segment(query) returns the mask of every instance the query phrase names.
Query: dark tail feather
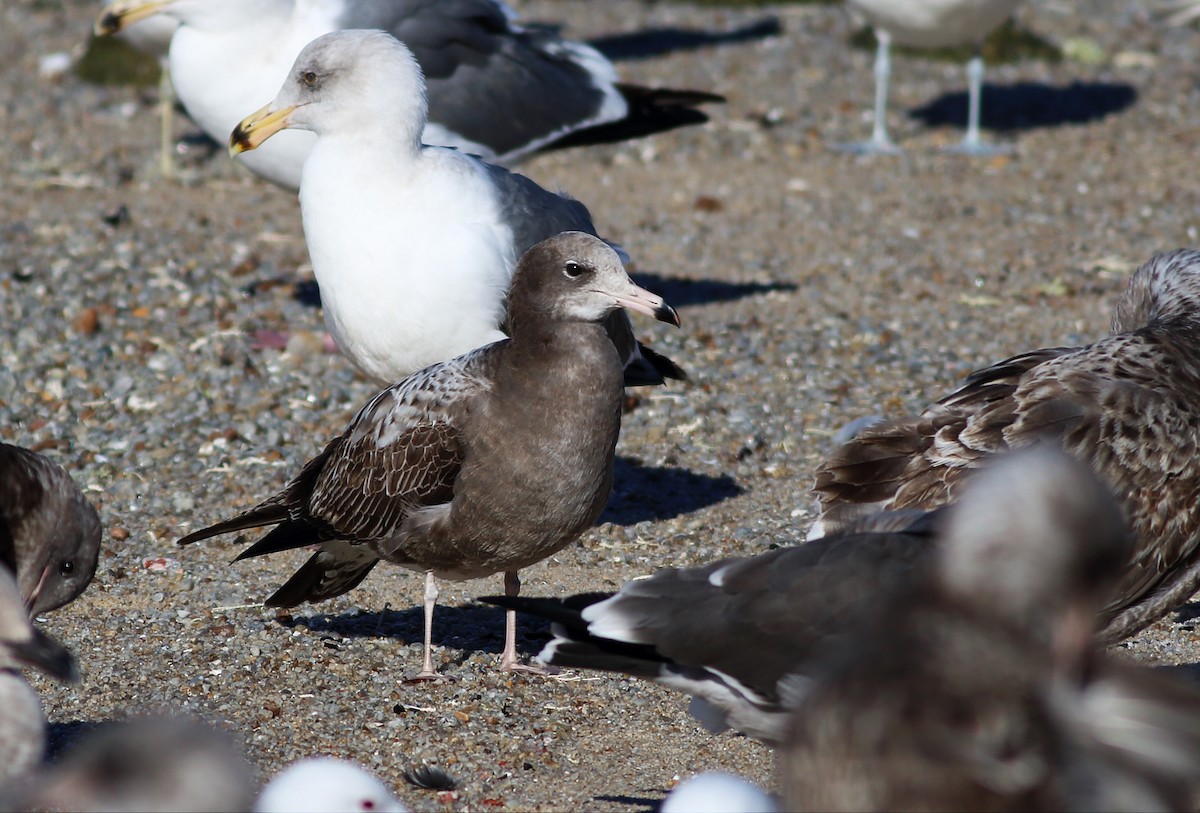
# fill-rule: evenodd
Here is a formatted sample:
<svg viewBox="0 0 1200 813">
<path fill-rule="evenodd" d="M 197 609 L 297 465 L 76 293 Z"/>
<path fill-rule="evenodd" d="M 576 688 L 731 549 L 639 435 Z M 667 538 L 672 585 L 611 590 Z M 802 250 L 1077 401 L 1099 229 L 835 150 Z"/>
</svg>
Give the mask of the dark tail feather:
<svg viewBox="0 0 1200 813">
<path fill-rule="evenodd" d="M 624 386 L 652 386 L 661 385 L 668 379 L 684 381 L 688 380 L 688 374 L 672 360 L 643 344 L 638 343 L 640 358 L 635 356 L 624 370 Z"/>
<path fill-rule="evenodd" d="M 318 543 L 321 541 L 315 528 L 302 520 L 290 520 L 278 525 L 262 538 L 250 547 L 242 551 L 233 561 L 237 561 L 287 550 L 299 548 Z"/>
<path fill-rule="evenodd" d="M 586 623 L 581 616 L 582 609 L 611 597 L 612 593 L 595 592 L 575 595 L 565 599 L 515 596 L 485 596 L 478 599 L 483 602 L 544 618 L 567 627 L 580 630 L 582 634 L 586 634 Z"/>
<path fill-rule="evenodd" d="M 722 103 L 726 100 L 720 95 L 698 91 L 648 88 L 622 84 L 617 86 L 627 102 L 629 109 L 628 115 L 623 119 L 575 131 L 552 143 L 545 149 L 553 149 L 619 142 L 708 121 L 708 116 L 702 111 L 695 109 L 696 104 Z"/>
<path fill-rule="evenodd" d="M 564 599 L 494 596 L 480 597 L 481 601 L 545 618 L 551 621 L 554 638 L 542 650 L 538 658 L 547 664 L 571 668 L 582 668 L 626 674 L 653 680 L 661 675 L 662 664 L 670 662 L 649 645 L 631 644 L 592 636 L 587 630 L 587 622 L 581 617 L 582 610 L 590 605 L 611 597 L 612 593 L 584 593 Z"/>
<path fill-rule="evenodd" d="M 186 545 L 226 533 L 265 526 L 278 523 L 288 519 L 288 510 L 284 505 L 277 503 L 267 503 L 258 506 L 235 517 L 194 532 L 178 540 L 177 545 Z"/>
<path fill-rule="evenodd" d="M 295 607 L 304 602 L 316 603 L 348 592 L 363 581 L 379 560 L 375 558 L 364 564 L 358 563 L 351 567 L 331 571 L 327 562 L 322 560 L 322 553 L 318 552 L 311 557 L 289 580 L 264 602 L 265 606 L 285 608 Z"/>
</svg>

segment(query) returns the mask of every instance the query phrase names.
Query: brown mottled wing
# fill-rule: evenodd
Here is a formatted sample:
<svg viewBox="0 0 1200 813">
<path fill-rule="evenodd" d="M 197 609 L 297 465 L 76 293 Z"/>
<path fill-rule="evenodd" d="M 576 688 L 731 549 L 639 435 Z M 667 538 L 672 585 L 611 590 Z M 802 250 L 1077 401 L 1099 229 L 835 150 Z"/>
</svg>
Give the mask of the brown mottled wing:
<svg viewBox="0 0 1200 813">
<path fill-rule="evenodd" d="M 892 508 L 931 508 L 954 499 L 966 477 L 993 453 L 1049 439 L 1088 464 L 1121 496 L 1138 541 L 1133 560 L 1105 614 L 1110 617 L 1168 585 L 1163 579 L 1174 578 L 1196 557 L 1197 503 L 1200 499 L 1200 474 L 1195 473 L 1200 434 L 1200 419 L 1193 406 L 1197 384 L 1182 372 L 1191 361 L 1178 357 L 1166 331 L 1145 330 L 1109 337 L 1085 348 L 1043 350 L 1012 358 L 971 376 L 963 386 L 916 418 L 875 425 L 839 449 L 818 474 L 817 485 L 829 517 L 844 523 L 871 501 Z"/>
<path fill-rule="evenodd" d="M 1018 402 L 1013 397 L 1027 372 L 1046 361 L 1075 352 L 1068 348 L 1049 348 L 1016 356 L 971 374 L 960 388 L 924 411 L 921 415 L 881 422 L 870 427 L 837 449 L 818 471 L 814 488 L 822 502 L 825 531 L 837 532 L 853 526 L 856 520 L 881 509 L 931 509 L 948 503 L 955 495 L 960 479 L 992 454 L 1009 446 L 1003 430 L 1013 421 Z"/>
<path fill-rule="evenodd" d="M 467 412 L 465 402 L 488 387 L 486 375 L 481 374 L 497 345 L 492 345 L 428 368 L 379 393 L 356 416 L 318 475 L 306 510 L 310 517 L 325 528 L 328 536 L 358 543 L 385 539 L 395 534 L 406 517 L 415 509 L 447 502 L 453 497 L 453 485 L 464 458 L 462 431 Z"/>
<path fill-rule="evenodd" d="M 294 541 L 320 541 L 321 547 L 291 579 L 266 601 L 269 606 L 294 606 L 304 601 L 316 602 L 342 594 L 360 583 L 380 559 L 365 543 L 383 540 L 396 534 L 406 517 L 415 509 L 449 502 L 453 496 L 453 487 L 464 458 L 462 435 L 468 400 L 488 387 L 487 369 L 499 343 L 422 370 L 376 395 L 356 416 L 344 434 L 324 450 L 321 464 L 310 464 L 294 482 L 302 491 L 303 504 L 292 509 L 291 518 L 254 546 L 262 552 L 296 546 Z M 272 535 L 280 537 L 278 546 L 269 542 Z"/>
</svg>

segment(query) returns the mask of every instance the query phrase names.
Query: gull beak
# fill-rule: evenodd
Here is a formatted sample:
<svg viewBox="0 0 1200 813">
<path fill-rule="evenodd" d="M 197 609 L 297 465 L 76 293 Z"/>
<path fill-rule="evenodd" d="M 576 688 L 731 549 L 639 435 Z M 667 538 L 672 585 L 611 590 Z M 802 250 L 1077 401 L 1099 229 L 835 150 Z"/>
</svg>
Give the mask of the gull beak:
<svg viewBox="0 0 1200 813">
<path fill-rule="evenodd" d="M 292 105 L 279 110 L 273 110 L 273 101 L 241 120 L 230 135 L 229 150 L 231 156 L 257 148 L 274 134 L 289 127 L 288 117 L 300 105 Z"/>
<path fill-rule="evenodd" d="M 4 645 L 15 659 L 41 670 L 62 682 L 77 682 L 80 677 L 75 659 L 63 645 L 34 627 L 28 641 L 6 642 Z"/>
<path fill-rule="evenodd" d="M 676 311 L 659 296 L 648 291 L 630 282 L 628 287 L 622 293 L 609 293 L 621 307 L 641 312 L 656 319 L 680 327 L 680 320 Z"/>
<path fill-rule="evenodd" d="M 97 36 L 112 35 L 118 33 L 136 22 L 158 14 L 165 7 L 171 5 L 172 0 L 119 0 L 106 7 L 94 25 L 94 32 Z"/>
</svg>

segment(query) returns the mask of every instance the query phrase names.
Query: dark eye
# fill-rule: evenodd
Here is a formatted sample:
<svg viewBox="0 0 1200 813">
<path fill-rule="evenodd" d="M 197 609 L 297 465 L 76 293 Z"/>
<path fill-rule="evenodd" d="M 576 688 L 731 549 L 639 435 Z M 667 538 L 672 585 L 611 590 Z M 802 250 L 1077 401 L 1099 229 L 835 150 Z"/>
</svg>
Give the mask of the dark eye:
<svg viewBox="0 0 1200 813">
<path fill-rule="evenodd" d="M 564 265 L 563 270 L 565 275 L 569 278 L 573 279 L 577 278 L 583 274 L 588 270 L 585 266 L 575 261 L 567 261 Z"/>
<path fill-rule="evenodd" d="M 307 87 L 314 87 L 318 82 L 319 77 L 316 72 L 312 71 L 307 71 L 302 74 L 302 80 Z"/>
<path fill-rule="evenodd" d="M 60 563 L 59 570 L 60 575 L 67 576 L 73 574 L 75 567 L 73 561 L 67 560 Z"/>
</svg>

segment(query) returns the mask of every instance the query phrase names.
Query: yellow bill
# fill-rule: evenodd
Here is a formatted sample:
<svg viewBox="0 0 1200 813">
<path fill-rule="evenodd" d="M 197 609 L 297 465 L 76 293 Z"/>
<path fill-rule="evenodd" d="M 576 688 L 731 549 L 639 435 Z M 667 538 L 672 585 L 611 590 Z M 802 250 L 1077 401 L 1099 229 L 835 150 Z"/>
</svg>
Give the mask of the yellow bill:
<svg viewBox="0 0 1200 813">
<path fill-rule="evenodd" d="M 244 118 L 235 128 L 230 137 L 229 148 L 230 156 L 255 149 L 273 135 L 289 126 L 288 117 L 299 105 L 293 105 L 277 110 L 272 110 L 272 102 Z"/>
<path fill-rule="evenodd" d="M 94 31 L 97 36 L 111 35 L 116 34 L 135 23 L 158 14 L 165 7 L 170 5 L 174 0 L 117 0 L 106 7 L 94 25 Z"/>
</svg>

